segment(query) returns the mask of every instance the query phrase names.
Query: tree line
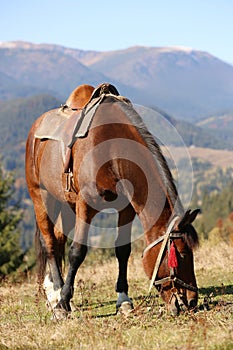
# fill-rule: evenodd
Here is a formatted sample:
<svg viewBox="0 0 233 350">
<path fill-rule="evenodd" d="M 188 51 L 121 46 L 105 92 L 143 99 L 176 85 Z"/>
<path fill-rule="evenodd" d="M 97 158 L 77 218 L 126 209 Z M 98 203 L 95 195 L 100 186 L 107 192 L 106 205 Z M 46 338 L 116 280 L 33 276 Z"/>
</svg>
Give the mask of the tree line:
<svg viewBox="0 0 233 350">
<path fill-rule="evenodd" d="M 7 173 L 4 171 L 2 166 L 0 164 L 0 278 L 16 271 L 19 266 L 23 264 L 24 254 L 20 246 L 20 233 L 19 224 L 23 218 L 23 214 L 21 209 L 18 203 L 14 202 L 14 179 L 13 174 L 9 172 Z"/>
</svg>

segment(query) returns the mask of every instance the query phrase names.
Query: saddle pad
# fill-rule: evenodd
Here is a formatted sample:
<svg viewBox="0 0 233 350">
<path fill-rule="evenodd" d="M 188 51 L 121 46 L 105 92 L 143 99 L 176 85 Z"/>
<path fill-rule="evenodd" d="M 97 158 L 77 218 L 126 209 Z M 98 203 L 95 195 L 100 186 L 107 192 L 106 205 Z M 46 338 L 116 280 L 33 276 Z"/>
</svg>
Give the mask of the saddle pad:
<svg viewBox="0 0 233 350">
<path fill-rule="evenodd" d="M 64 107 L 47 112 L 41 122 L 41 123 L 35 133 L 35 137 L 41 139 L 50 139 L 64 142 L 65 145 L 71 147 L 77 137 L 78 138 L 85 137 L 87 134 L 89 129 L 96 110 L 103 99 L 105 95 L 94 99 L 81 111 L 74 111 Z"/>
</svg>

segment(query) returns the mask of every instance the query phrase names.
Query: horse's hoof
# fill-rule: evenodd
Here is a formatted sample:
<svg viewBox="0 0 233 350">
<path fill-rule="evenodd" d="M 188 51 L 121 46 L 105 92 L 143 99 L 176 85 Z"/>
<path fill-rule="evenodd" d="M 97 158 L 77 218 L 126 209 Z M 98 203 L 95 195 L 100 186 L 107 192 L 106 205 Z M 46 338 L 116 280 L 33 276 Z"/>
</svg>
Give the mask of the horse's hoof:
<svg viewBox="0 0 233 350">
<path fill-rule="evenodd" d="M 117 312 L 126 316 L 127 316 L 131 313 L 133 309 L 133 305 L 132 303 L 128 301 L 124 301 L 124 303 L 123 301 L 119 308 L 117 308 Z"/>
<path fill-rule="evenodd" d="M 77 311 L 77 307 L 75 305 L 71 300 L 70 302 L 70 307 L 72 312 L 73 312 Z"/>
<path fill-rule="evenodd" d="M 56 321 L 60 321 L 65 320 L 70 317 L 70 312 L 69 312 L 66 310 L 62 308 L 58 308 L 56 309 L 57 308 L 53 309 L 53 313 L 51 319 L 56 322 Z"/>
</svg>

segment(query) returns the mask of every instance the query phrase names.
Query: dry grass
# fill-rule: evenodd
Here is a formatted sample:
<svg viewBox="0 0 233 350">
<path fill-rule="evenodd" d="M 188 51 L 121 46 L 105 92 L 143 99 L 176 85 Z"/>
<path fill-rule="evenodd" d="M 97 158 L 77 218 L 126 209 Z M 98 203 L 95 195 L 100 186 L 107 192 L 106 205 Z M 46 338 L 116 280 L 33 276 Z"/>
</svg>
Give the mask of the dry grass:
<svg viewBox="0 0 233 350">
<path fill-rule="evenodd" d="M 95 263 L 87 260 L 79 271 L 76 282 L 74 301 L 77 311 L 73 313 L 70 319 L 57 323 L 50 319 L 51 314 L 45 308 L 43 298 L 38 298 L 36 291 L 37 287 L 33 277 L 27 282 L 19 284 L 12 284 L 6 281 L 0 288 L 0 349 L 47 349 L 94 349 L 98 350 L 109 349 L 131 349 L 135 350 L 152 349 L 177 349 L 181 350 L 208 349 L 233 349 L 233 278 L 232 274 L 233 258 L 233 248 L 221 244 L 218 250 L 205 243 L 196 253 L 195 263 L 198 282 L 200 288 L 199 311 L 195 313 L 186 312 L 175 319 L 167 314 L 163 303 L 154 290 L 154 295 L 148 296 L 147 291 L 149 283 L 142 270 L 139 253 L 134 252 L 129 265 L 129 273 L 130 295 L 134 301 L 135 311 L 127 318 L 115 313 L 116 294 L 114 288 L 117 271 L 117 265 L 115 260 Z"/>
<path fill-rule="evenodd" d="M 233 151 L 223 150 L 218 150 L 205 148 L 197 147 L 189 147 L 187 150 L 191 158 L 195 158 L 200 159 L 213 164 L 213 166 L 219 167 L 224 169 L 230 166 L 232 166 L 233 162 Z M 185 156 L 187 156 L 183 148 L 171 146 L 169 149 L 172 153 L 174 157 L 175 160 L 178 161 Z M 167 154 L 167 149 L 162 147 L 164 154 Z"/>
</svg>

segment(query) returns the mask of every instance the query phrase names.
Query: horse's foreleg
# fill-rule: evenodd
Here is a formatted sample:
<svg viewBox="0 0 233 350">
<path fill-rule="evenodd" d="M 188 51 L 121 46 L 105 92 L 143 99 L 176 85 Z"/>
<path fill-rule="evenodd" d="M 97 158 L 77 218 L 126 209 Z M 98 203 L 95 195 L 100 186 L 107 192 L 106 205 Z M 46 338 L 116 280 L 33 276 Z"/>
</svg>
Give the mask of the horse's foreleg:
<svg viewBox="0 0 233 350">
<path fill-rule="evenodd" d="M 135 216 L 135 213 L 131 205 L 127 205 L 129 206 L 119 213 L 118 226 L 118 236 L 115 242 L 115 253 L 118 261 L 119 269 L 118 277 L 116 285 L 116 291 L 118 294 L 118 298 L 116 306 L 117 310 L 121 307 L 124 312 L 125 307 L 127 309 L 132 309 L 133 305 L 131 300 L 128 296 L 128 290 L 127 273 L 128 261 L 131 251 L 131 233 L 132 223 Z"/>
</svg>

